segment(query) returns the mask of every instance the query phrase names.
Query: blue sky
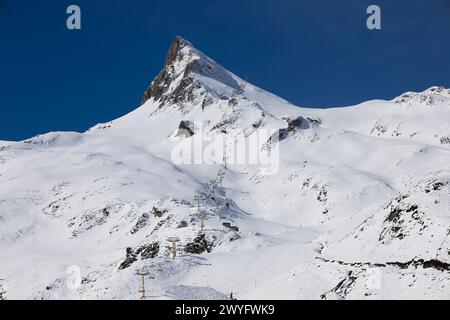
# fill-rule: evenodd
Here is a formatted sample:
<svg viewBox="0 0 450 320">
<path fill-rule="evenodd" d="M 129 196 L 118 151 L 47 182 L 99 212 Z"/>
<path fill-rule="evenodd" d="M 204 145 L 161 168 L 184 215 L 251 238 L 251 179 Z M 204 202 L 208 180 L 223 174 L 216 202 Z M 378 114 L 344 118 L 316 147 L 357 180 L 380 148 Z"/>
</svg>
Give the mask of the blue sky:
<svg viewBox="0 0 450 320">
<path fill-rule="evenodd" d="M 336 0 L 295 1 L 251 0 L 190 1 L 98 0 L 44 0 L 40 1 L 0 0 L 0 140 L 19 140 L 41 133 L 58 130 L 83 131 L 96 123 L 108 121 L 127 113 L 138 106 L 142 93 L 161 68 L 167 49 L 175 35 L 180 35 L 191 41 L 199 49 L 236 74 L 248 77 L 249 81 L 298 105 L 310 107 L 328 107 L 349 105 L 376 98 L 389 99 L 405 91 L 422 90 L 433 85 L 450 86 L 450 0 L 398 0 L 394 1 Z M 80 5 L 82 12 L 82 31 L 69 31 L 66 27 L 66 7 L 71 4 Z M 371 31 L 366 28 L 366 8 L 371 4 L 380 5 L 382 12 L 382 30 Z"/>
</svg>

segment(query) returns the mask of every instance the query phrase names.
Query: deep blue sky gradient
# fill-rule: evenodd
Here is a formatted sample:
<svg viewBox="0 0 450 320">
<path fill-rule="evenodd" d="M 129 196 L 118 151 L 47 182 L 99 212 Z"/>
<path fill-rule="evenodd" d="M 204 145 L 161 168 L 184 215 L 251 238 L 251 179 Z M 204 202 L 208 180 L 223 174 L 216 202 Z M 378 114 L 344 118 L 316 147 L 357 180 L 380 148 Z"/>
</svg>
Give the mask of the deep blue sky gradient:
<svg viewBox="0 0 450 320">
<path fill-rule="evenodd" d="M 434 85 L 450 86 L 450 0 L 344 0 L 285 1 L 263 0 L 154 1 L 134 0 L 44 0 L 40 1 L 0 0 L 0 140 L 19 140 L 41 133 L 58 130 L 83 131 L 96 123 L 109 121 L 126 113 L 138 106 L 142 93 L 161 68 L 167 50 L 174 36 L 180 35 L 191 41 L 199 49 L 228 69 L 241 76 L 247 76 L 250 82 L 276 94 L 298 105 L 310 107 L 328 107 L 350 105 L 374 98 L 390 99 L 405 91 L 413 90 L 418 91 Z M 78 4 L 82 11 L 82 31 L 70 31 L 66 29 L 66 7 L 71 4 Z M 371 4 L 378 4 L 382 10 L 382 31 L 369 31 L 366 27 L 366 8 Z"/>
</svg>

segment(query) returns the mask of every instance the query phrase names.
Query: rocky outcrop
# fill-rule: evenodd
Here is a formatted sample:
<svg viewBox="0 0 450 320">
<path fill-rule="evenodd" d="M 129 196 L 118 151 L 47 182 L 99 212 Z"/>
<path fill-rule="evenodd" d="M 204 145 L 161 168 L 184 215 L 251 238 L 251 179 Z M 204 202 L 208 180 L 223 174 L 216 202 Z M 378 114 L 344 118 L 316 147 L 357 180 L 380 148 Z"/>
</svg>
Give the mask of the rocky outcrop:
<svg viewBox="0 0 450 320">
<path fill-rule="evenodd" d="M 159 243 L 157 242 L 155 242 L 150 244 L 139 247 L 136 251 L 137 254 L 140 254 L 142 259 L 149 259 L 154 258 L 158 255 L 160 247 Z"/>
<path fill-rule="evenodd" d="M 169 212 L 168 211 L 167 209 L 161 209 L 154 206 L 152 209 L 151 213 L 152 213 L 154 217 L 159 218 L 160 218 L 165 215 L 165 214 Z"/>
<path fill-rule="evenodd" d="M 0 300 L 6 300 L 6 291 L 3 287 L 2 282 L 4 280 L 0 279 Z"/>
<path fill-rule="evenodd" d="M 191 122 L 186 120 L 182 120 L 179 124 L 178 130 L 176 136 L 179 137 L 189 137 L 194 135 L 194 124 Z"/>
<path fill-rule="evenodd" d="M 445 136 L 447 137 L 441 137 L 440 139 L 440 143 L 443 144 L 450 144 L 450 136 Z"/>
<path fill-rule="evenodd" d="M 173 73 L 173 63 L 176 61 L 177 57 L 182 58 L 180 55 L 180 52 L 183 47 L 189 43 L 180 37 L 176 37 L 173 41 L 167 53 L 163 69 L 160 72 L 154 79 L 151 84 L 149 88 L 145 91 L 143 96 L 141 100 L 141 104 L 143 104 L 152 97 L 155 100 L 159 100 L 164 93 L 169 89 L 170 84 L 173 79 L 172 75 Z"/>
<path fill-rule="evenodd" d="M 131 247 L 127 247 L 129 248 L 126 248 L 126 256 L 124 261 L 120 264 L 119 269 L 120 270 L 126 269 L 127 268 L 132 265 L 136 260 L 137 262 L 137 255 Z"/>
<path fill-rule="evenodd" d="M 426 193 L 428 193 L 442 190 L 447 184 L 448 186 L 448 182 L 435 181 L 431 181 L 425 186 L 424 191 Z"/>
<path fill-rule="evenodd" d="M 286 120 L 288 124 L 288 129 L 287 127 L 288 132 L 291 132 L 296 130 L 297 129 L 307 129 L 310 127 L 309 122 L 309 121 L 300 116 L 298 117 L 292 118 L 288 118 L 284 119 Z"/>
<path fill-rule="evenodd" d="M 402 269 L 407 269 L 410 267 L 427 269 L 430 268 L 440 271 L 445 272 L 450 272 L 450 264 L 446 262 L 435 259 L 426 260 L 419 258 L 414 259 L 404 262 L 393 261 L 380 263 L 362 262 L 350 262 L 338 260 L 330 260 L 319 257 L 315 258 L 324 262 L 335 263 L 342 265 L 356 267 L 376 267 L 381 268 L 390 266 L 395 267 Z"/>
<path fill-rule="evenodd" d="M 276 131 L 269 139 L 267 143 L 268 144 L 270 144 L 278 142 L 285 140 L 289 136 L 297 131 L 302 129 L 302 130 L 310 128 L 310 124 L 308 120 L 307 120 L 301 116 L 297 116 L 299 117 L 291 118 L 284 118 L 288 125 L 287 128 L 282 128 Z"/>
<path fill-rule="evenodd" d="M 404 200 L 408 198 L 408 195 L 400 195 L 391 201 L 390 201 L 386 207 L 389 211 L 389 212 L 383 223 L 383 228 L 379 236 L 379 241 L 383 244 L 388 244 L 395 239 L 402 239 L 412 232 L 412 228 L 420 235 L 427 226 L 425 222 L 425 214 L 419 209 L 419 205 L 413 203 L 409 203 Z"/>
<path fill-rule="evenodd" d="M 174 104 L 191 101 L 195 99 L 194 90 L 201 88 L 201 86 L 197 79 L 193 76 L 194 73 L 221 82 L 235 90 L 240 90 L 240 86 L 229 72 L 199 51 L 194 48 L 190 42 L 177 35 L 173 41 L 171 46 L 168 51 L 163 68 L 150 84 L 149 88 L 145 91 L 141 100 L 141 104 L 144 104 L 147 100 L 152 99 L 160 102 L 162 106 L 167 103 Z"/>
<path fill-rule="evenodd" d="M 355 284 L 357 277 L 352 271 L 349 271 L 346 277 L 339 282 L 335 287 L 330 290 L 326 292 L 320 296 L 321 300 L 327 300 L 328 295 L 331 294 L 335 295 L 338 299 L 342 300 L 345 299 L 352 289 Z"/>
<path fill-rule="evenodd" d="M 200 234 L 191 242 L 187 243 L 184 250 L 188 253 L 196 254 L 200 254 L 204 252 L 210 252 L 211 250 L 212 245 L 206 240 L 205 235 L 206 234 Z"/>
<path fill-rule="evenodd" d="M 155 258 L 158 254 L 160 249 L 160 246 L 158 242 L 153 242 L 153 243 L 140 246 L 135 250 L 129 246 L 126 250 L 126 256 L 123 262 L 119 265 L 119 270 L 127 269 L 126 268 L 130 267 L 133 263 L 137 261 L 139 256 L 140 256 L 141 259 L 151 259 Z"/>
<path fill-rule="evenodd" d="M 136 224 L 131 231 L 131 234 L 135 234 L 136 233 L 141 229 L 147 225 L 147 222 L 149 218 L 149 214 L 147 213 L 143 213 L 138 219 L 137 223 Z"/>
<path fill-rule="evenodd" d="M 450 89 L 446 89 L 438 86 L 434 86 L 422 92 L 408 92 L 404 93 L 398 97 L 393 100 L 396 104 L 409 106 L 414 103 L 422 104 L 428 106 L 436 106 L 436 102 L 440 100 L 450 98 Z"/>
</svg>

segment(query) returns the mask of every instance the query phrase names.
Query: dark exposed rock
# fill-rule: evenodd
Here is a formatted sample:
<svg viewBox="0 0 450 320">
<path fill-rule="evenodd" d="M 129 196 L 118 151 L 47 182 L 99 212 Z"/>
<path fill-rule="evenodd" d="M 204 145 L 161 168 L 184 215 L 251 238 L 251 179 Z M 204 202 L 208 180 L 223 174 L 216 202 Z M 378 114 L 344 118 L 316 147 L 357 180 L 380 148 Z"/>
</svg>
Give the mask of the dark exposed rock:
<svg viewBox="0 0 450 320">
<path fill-rule="evenodd" d="M 167 53 L 163 69 L 159 73 L 152 82 L 150 86 L 145 92 L 142 98 L 141 105 L 151 98 L 158 100 L 161 98 L 162 94 L 168 90 L 171 81 L 173 80 L 171 76 L 172 69 L 172 65 L 179 56 L 180 59 L 180 50 L 187 44 L 184 39 L 180 37 L 176 37 L 173 41 Z"/>
<path fill-rule="evenodd" d="M 311 126 L 309 126 L 309 122 L 305 119 L 303 117 L 299 116 L 300 117 L 293 118 L 289 118 L 287 119 L 288 125 L 288 131 L 291 132 L 297 129 L 307 129 Z"/>
<path fill-rule="evenodd" d="M 240 88 L 235 79 L 223 68 L 194 48 L 191 43 L 178 36 L 173 41 L 168 51 L 163 68 L 151 83 L 149 88 L 145 91 L 141 100 L 141 104 L 152 98 L 156 101 L 160 101 L 162 105 L 168 103 L 176 104 L 188 101 L 193 101 L 195 97 L 194 90 L 200 88 L 199 83 L 191 75 L 194 73 L 207 77 L 213 78 L 231 87 L 236 90 Z M 176 62 L 183 60 L 187 61 L 184 70 L 176 70 L 174 66 Z M 175 88 L 171 87 L 172 82 L 181 76 L 181 79 Z M 190 50 L 181 50 L 187 46 Z M 203 101 L 207 104 L 209 100 Z M 168 90 L 172 90 L 169 94 Z"/>
<path fill-rule="evenodd" d="M 126 257 L 124 261 L 120 264 L 119 269 L 120 270 L 126 269 L 127 268 L 133 264 L 137 259 L 137 255 L 131 247 L 128 247 L 126 250 Z"/>
<path fill-rule="evenodd" d="M 147 259 L 154 258 L 158 255 L 160 247 L 160 246 L 158 242 L 155 242 L 148 245 L 146 245 L 139 247 L 136 251 L 137 254 L 141 254 L 140 255 L 142 259 Z"/>
<path fill-rule="evenodd" d="M 87 212 L 81 216 L 80 221 L 76 229 L 72 233 L 72 237 L 74 238 L 84 231 L 90 230 L 93 228 L 106 223 L 108 218 L 112 212 L 116 212 L 117 208 L 111 207 L 106 207 L 101 209 Z M 69 228 L 75 225 L 74 217 L 69 224 Z"/>
<path fill-rule="evenodd" d="M 389 262 L 381 263 L 359 262 L 349 262 L 338 260 L 330 260 L 318 257 L 316 259 L 324 261 L 324 262 L 337 263 L 341 265 L 345 265 L 349 266 L 358 267 L 366 266 L 373 267 L 385 267 L 390 266 L 397 267 L 401 269 L 406 269 L 410 267 L 421 267 L 425 269 L 432 268 L 441 271 L 450 271 L 450 264 L 446 262 L 435 259 L 426 260 L 424 259 L 414 259 L 409 261 L 403 262 Z"/>
<path fill-rule="evenodd" d="M 440 139 L 440 143 L 443 144 L 450 144 L 450 137 L 441 137 Z"/>
<path fill-rule="evenodd" d="M 177 204 L 178 206 L 182 205 L 187 206 L 191 206 L 191 203 L 188 201 L 184 199 L 171 198 L 170 202 Z"/>
<path fill-rule="evenodd" d="M 436 96 L 440 95 L 444 95 L 448 94 L 444 88 L 440 87 L 434 86 L 422 92 L 407 92 L 394 99 L 394 102 L 398 104 L 405 104 L 409 105 L 413 102 L 424 104 L 428 106 L 436 106 Z"/>
<path fill-rule="evenodd" d="M 317 126 L 321 125 L 322 124 L 322 120 L 319 118 L 312 118 L 308 117 L 307 119 L 312 125 Z"/>
<path fill-rule="evenodd" d="M 194 89 L 200 88 L 199 84 L 195 82 L 193 78 L 189 77 L 187 77 L 182 79 L 180 83 L 175 89 L 170 96 L 169 96 L 165 99 L 163 99 L 163 103 L 167 102 L 167 101 L 171 103 L 176 104 L 183 102 L 190 102 L 194 101 L 195 97 L 193 93 Z"/>
<path fill-rule="evenodd" d="M 131 231 L 131 234 L 135 234 L 137 232 L 146 225 L 149 218 L 149 214 L 147 213 L 143 213 L 138 219 L 137 223 L 136 224 Z"/>
<path fill-rule="evenodd" d="M 389 213 L 390 214 L 386 217 L 385 221 L 393 222 L 396 223 L 400 221 L 401 214 L 403 211 L 402 209 L 395 207 L 393 207 Z"/>
<path fill-rule="evenodd" d="M 108 217 L 110 214 L 109 210 L 107 208 L 103 208 L 101 214 L 102 212 L 103 216 Z"/>
<path fill-rule="evenodd" d="M 253 123 L 252 126 L 254 129 L 258 129 L 261 125 L 262 124 L 262 120 L 260 118 L 259 120 Z"/>
<path fill-rule="evenodd" d="M 282 128 L 272 134 L 267 143 L 269 144 L 279 142 L 284 140 L 291 134 L 300 129 L 306 129 L 310 128 L 309 121 L 300 116 L 299 117 L 291 118 L 285 118 L 283 119 L 287 121 L 288 127 L 286 128 Z"/>
<path fill-rule="evenodd" d="M 430 183 L 424 188 L 425 193 L 430 193 L 432 191 L 437 191 L 441 190 L 444 186 L 444 183 L 437 181 L 435 181 Z"/>
<path fill-rule="evenodd" d="M 6 300 L 6 292 L 1 285 L 0 283 L 0 300 Z"/>
<path fill-rule="evenodd" d="M 213 99 L 211 97 L 207 96 L 203 99 L 202 104 L 202 110 L 206 109 L 205 108 L 213 103 Z"/>
<path fill-rule="evenodd" d="M 211 130 L 215 130 L 220 129 L 225 126 L 231 125 L 235 122 L 237 117 L 232 117 L 228 118 L 219 122 L 216 125 L 215 124 Z M 221 130 L 225 130 L 227 129 L 223 129 Z"/>
<path fill-rule="evenodd" d="M 349 262 L 338 260 L 330 260 L 318 257 L 316 259 L 326 262 L 331 263 L 337 263 L 341 265 L 349 266 L 357 268 L 366 267 L 372 268 L 370 267 L 384 268 L 389 266 L 396 267 L 402 269 L 407 269 L 410 267 L 414 267 L 416 268 L 421 267 L 425 269 L 430 268 L 440 271 L 445 272 L 450 272 L 450 264 L 446 262 L 441 261 L 434 259 L 429 260 L 419 259 L 415 259 L 405 262 L 389 262 L 381 263 L 359 262 Z M 353 271 L 349 271 L 347 277 L 341 280 L 335 287 L 321 295 L 322 300 L 327 300 L 327 294 L 332 293 L 336 294 L 340 299 L 345 299 L 348 294 L 351 290 L 354 285 L 357 277 Z"/>
<path fill-rule="evenodd" d="M 81 283 L 82 284 L 84 285 L 98 281 L 96 279 L 92 279 L 88 277 L 83 277 Z"/>
<path fill-rule="evenodd" d="M 325 203 L 328 199 L 328 187 L 329 186 L 325 185 L 321 187 L 317 196 L 317 200 L 323 203 Z"/>
<path fill-rule="evenodd" d="M 349 271 L 346 278 L 342 279 L 335 287 L 321 295 L 321 300 L 326 300 L 327 298 L 327 294 L 331 293 L 332 292 L 337 295 L 340 299 L 345 299 L 348 294 L 349 294 L 357 279 L 357 278 L 353 273 L 352 271 Z"/>
<path fill-rule="evenodd" d="M 411 204 L 405 201 L 404 200 L 409 196 L 405 195 L 400 195 L 389 202 L 385 208 L 390 210 L 383 223 L 383 228 L 379 236 L 379 241 L 383 244 L 387 244 L 394 239 L 404 239 L 408 234 L 414 230 L 413 227 L 417 225 L 419 229 L 414 231 L 420 234 L 427 226 L 425 223 L 426 217 L 424 213 L 419 210 L 419 206 L 416 204 Z"/>
<path fill-rule="evenodd" d="M 139 254 L 142 259 L 147 259 L 154 258 L 158 255 L 160 247 L 159 242 L 155 242 L 150 244 L 141 246 L 135 251 L 133 248 L 129 247 L 126 250 L 126 256 L 123 262 L 119 265 L 119 270 L 127 269 L 126 268 L 130 267 L 133 263 L 137 261 Z"/>
<path fill-rule="evenodd" d="M 194 124 L 191 122 L 186 120 L 182 120 L 179 125 L 178 130 L 176 136 L 180 136 L 189 137 L 193 135 L 194 135 Z"/>
<path fill-rule="evenodd" d="M 168 216 L 164 219 L 163 219 L 157 223 L 157 224 L 151 232 L 150 235 L 154 234 L 155 233 L 163 226 L 168 222 L 171 220 L 172 216 L 173 215 L 170 215 Z"/>
<path fill-rule="evenodd" d="M 205 234 L 200 234 L 191 242 L 186 244 L 185 249 L 184 247 L 185 252 L 195 254 L 200 254 L 206 251 L 206 252 L 210 252 L 211 250 L 211 244 L 209 244 L 205 237 Z"/>
<path fill-rule="evenodd" d="M 406 269 L 411 266 L 418 267 L 420 266 L 424 268 L 424 269 L 431 268 L 441 271 L 450 271 L 450 264 L 445 262 L 434 259 L 428 260 L 420 259 L 416 259 L 406 262 L 403 263 L 399 262 L 387 262 L 386 265 L 396 266 L 402 269 Z"/>
<path fill-rule="evenodd" d="M 289 131 L 287 128 L 283 128 L 278 130 L 278 141 L 280 141 L 284 140 L 288 137 Z"/>
<path fill-rule="evenodd" d="M 166 209 L 160 209 L 156 207 L 153 207 L 151 212 L 155 217 L 159 218 L 161 217 L 169 211 Z"/>
<path fill-rule="evenodd" d="M 230 98 L 228 102 L 228 106 L 233 107 L 237 105 L 238 103 L 238 99 L 235 97 L 231 97 L 233 98 Z"/>
</svg>

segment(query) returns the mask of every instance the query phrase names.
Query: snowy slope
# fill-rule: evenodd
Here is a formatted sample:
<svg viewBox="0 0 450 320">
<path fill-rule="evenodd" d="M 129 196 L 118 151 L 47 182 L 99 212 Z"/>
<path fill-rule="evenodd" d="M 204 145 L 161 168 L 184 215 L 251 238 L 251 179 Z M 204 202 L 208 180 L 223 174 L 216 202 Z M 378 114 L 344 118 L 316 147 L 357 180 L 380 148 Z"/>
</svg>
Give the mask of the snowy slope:
<svg viewBox="0 0 450 320">
<path fill-rule="evenodd" d="M 0 299 L 139 299 L 140 278 L 134 273 L 143 267 L 156 278 L 147 282 L 147 299 L 223 299 L 232 292 L 239 298 L 274 299 L 450 298 L 450 90 L 435 86 L 420 93 L 406 93 L 390 101 L 375 100 L 351 107 L 328 109 L 301 108 L 250 84 L 225 69 L 178 36 L 170 48 L 163 68 L 143 95 L 141 107 L 116 120 L 95 126 L 84 133 L 53 132 L 18 142 L 0 142 Z M 173 160 L 173 148 L 188 145 L 202 134 L 212 142 L 224 136 L 235 141 L 248 141 L 265 129 L 281 139 L 267 139 L 265 147 L 279 149 L 279 167 L 275 174 L 264 175 L 260 165 L 233 162 L 229 153 L 225 169 L 222 156 L 205 155 L 202 164 L 180 164 Z M 170 235 L 179 237 L 177 259 L 171 260 Z M 195 195 L 203 195 L 201 214 L 206 221 L 202 232 Z M 239 227 L 235 231 L 222 223 Z"/>
</svg>

